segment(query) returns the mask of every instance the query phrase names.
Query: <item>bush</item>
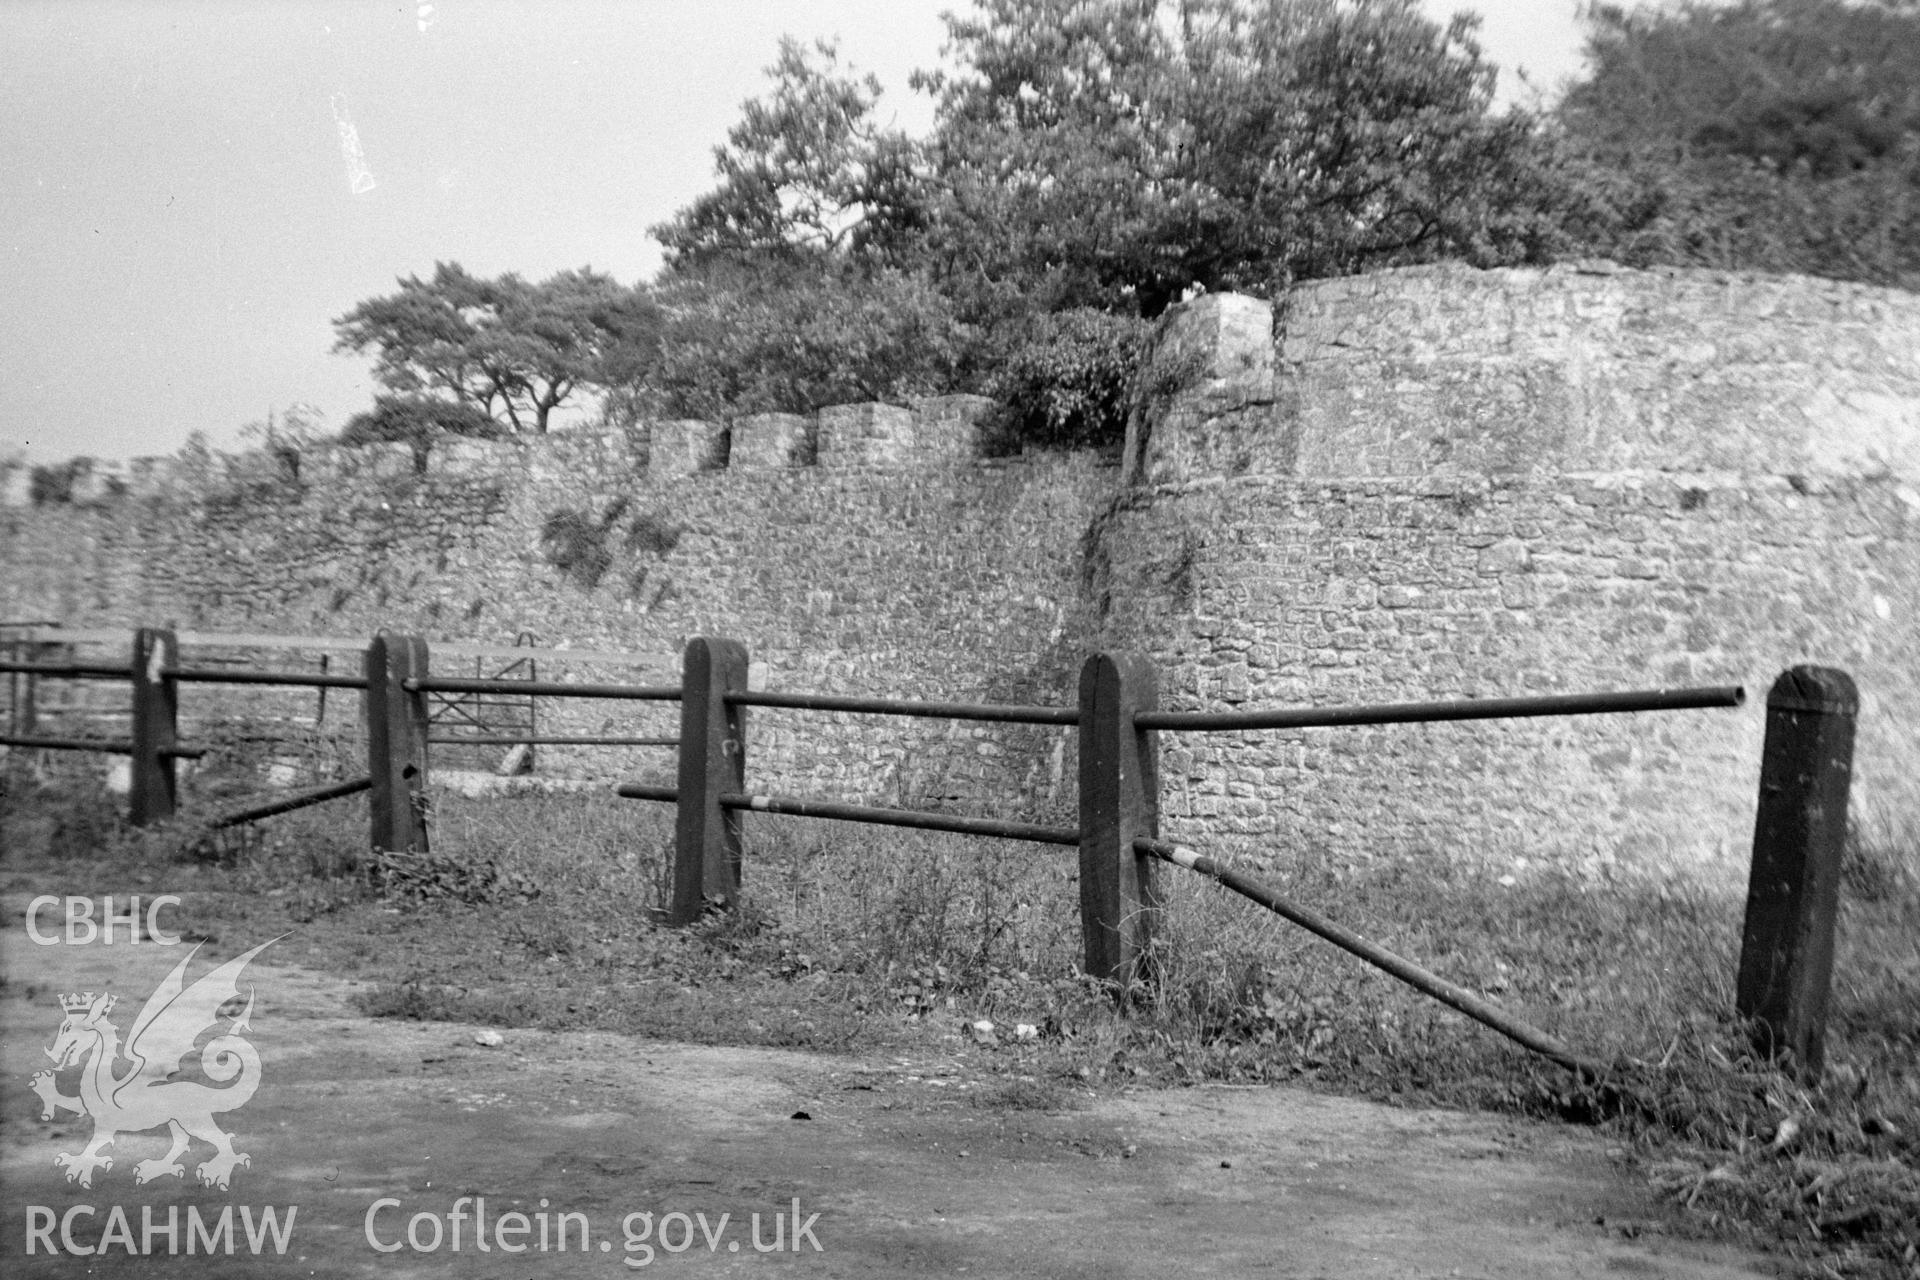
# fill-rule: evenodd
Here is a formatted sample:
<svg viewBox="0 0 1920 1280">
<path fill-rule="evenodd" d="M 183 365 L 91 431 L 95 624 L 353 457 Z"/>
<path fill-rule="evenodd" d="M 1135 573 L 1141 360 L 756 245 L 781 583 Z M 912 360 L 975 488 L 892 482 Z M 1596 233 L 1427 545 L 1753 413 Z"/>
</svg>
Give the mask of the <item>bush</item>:
<svg viewBox="0 0 1920 1280">
<path fill-rule="evenodd" d="M 561 509 L 551 512 L 543 523 L 540 542 L 547 561 L 583 589 L 589 591 L 595 588 L 613 563 L 613 553 L 608 544 L 613 526 L 623 511 L 611 510 L 597 520 L 587 513 L 572 509 Z"/>
<path fill-rule="evenodd" d="M 1659 7 L 1593 6 L 1587 14 L 1589 75 L 1569 89 L 1555 111 L 1590 217 L 1579 233 L 1585 251 L 1629 263 L 1810 274 L 1911 289 L 1920 283 L 1920 100 L 1911 92 L 1912 68 L 1920 51 L 1920 9 L 1908 3 L 1851 3 L 1846 0 L 1747 0 L 1729 5 L 1687 1 Z"/>
<path fill-rule="evenodd" d="M 79 457 L 57 464 L 33 466 L 30 473 L 30 500 L 34 506 L 66 505 L 73 502 L 75 488 L 80 479 L 92 473 L 93 458 Z"/>
<path fill-rule="evenodd" d="M 667 414 L 715 421 L 758 412 L 811 412 L 830 405 L 877 401 L 896 403 L 953 390 L 969 336 L 949 301 L 921 278 L 896 271 L 867 272 L 852 263 L 763 263 L 752 265 L 712 264 L 677 274 L 661 291 L 669 316 L 654 376 Z"/>
<path fill-rule="evenodd" d="M 417 469 L 423 470 L 434 441 L 445 435 L 484 439 L 500 438 L 507 433 L 495 419 L 471 404 L 424 397 L 385 395 L 377 397 L 373 410 L 355 415 L 340 432 L 340 443 L 356 446 L 383 442 L 408 444 L 412 449 Z"/>
<path fill-rule="evenodd" d="M 1151 324 L 1138 318 L 1083 308 L 1031 317 L 1003 357 L 991 392 L 1000 405 L 988 426 L 988 452 L 1009 453 L 1031 448 L 1117 447 L 1124 439 L 1131 387 Z"/>
</svg>

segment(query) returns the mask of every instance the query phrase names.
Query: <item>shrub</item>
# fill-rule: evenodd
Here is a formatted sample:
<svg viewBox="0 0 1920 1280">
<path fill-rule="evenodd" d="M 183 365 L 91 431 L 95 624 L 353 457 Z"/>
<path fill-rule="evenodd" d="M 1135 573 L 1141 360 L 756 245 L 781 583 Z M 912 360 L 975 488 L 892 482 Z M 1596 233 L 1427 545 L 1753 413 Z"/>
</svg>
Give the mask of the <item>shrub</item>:
<svg viewBox="0 0 1920 1280">
<path fill-rule="evenodd" d="M 570 508 L 551 512 L 544 523 L 541 538 L 543 551 L 548 561 L 583 589 L 592 591 L 612 564 L 613 554 L 607 543 L 611 526 Z"/>
<path fill-rule="evenodd" d="M 66 505 L 73 502 L 75 486 L 81 478 L 91 473 L 93 462 L 92 458 L 80 457 L 56 464 L 33 466 L 30 473 L 29 489 L 30 499 L 34 506 Z"/>
<path fill-rule="evenodd" d="M 377 397 L 373 410 L 355 415 L 340 432 L 340 442 L 351 446 L 385 442 L 404 443 L 412 447 L 416 469 L 425 470 L 426 459 L 435 440 L 447 434 L 489 440 L 507 434 L 495 419 L 471 404 L 424 397 L 385 395 Z"/>
<path fill-rule="evenodd" d="M 1115 447 L 1124 439 L 1130 392 L 1150 326 L 1148 321 L 1086 308 L 1040 315 L 1028 320 L 1003 358 L 992 391 L 1000 406 L 988 424 L 989 452 L 1007 453 L 1029 448 Z"/>
<path fill-rule="evenodd" d="M 711 264 L 675 275 L 662 290 L 669 317 L 654 378 L 666 413 L 718 422 L 737 414 L 777 411 L 807 413 L 829 405 L 876 401 L 905 404 L 914 397 L 953 391 L 970 335 L 948 300 L 922 278 L 897 271 L 869 272 L 841 263 L 803 264 L 770 262 L 750 264 Z"/>
</svg>

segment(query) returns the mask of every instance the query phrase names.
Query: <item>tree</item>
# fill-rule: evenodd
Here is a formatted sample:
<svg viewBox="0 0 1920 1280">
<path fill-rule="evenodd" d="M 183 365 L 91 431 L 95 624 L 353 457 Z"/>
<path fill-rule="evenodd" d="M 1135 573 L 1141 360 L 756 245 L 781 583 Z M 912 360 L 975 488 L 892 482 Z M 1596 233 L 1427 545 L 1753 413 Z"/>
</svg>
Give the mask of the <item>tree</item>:
<svg viewBox="0 0 1920 1280">
<path fill-rule="evenodd" d="M 1134 306 L 1150 317 L 1192 285 L 1268 291 L 1291 280 L 1449 257 L 1488 265 L 1545 259 L 1558 243 L 1560 188 L 1535 122 L 1521 111 L 1492 112 L 1494 69 L 1481 58 L 1470 16 L 1440 27 L 1409 0 L 982 0 L 978 17 L 949 19 L 949 52 L 960 68 L 921 79 L 939 98 L 932 154 L 937 254 L 986 280 L 1058 305 Z"/>
<path fill-rule="evenodd" d="M 868 401 L 899 402 L 952 389 L 971 340 L 946 298 L 919 277 L 883 268 L 873 270 L 821 262 L 712 260 L 698 268 L 682 267 L 660 285 L 668 318 L 655 380 L 665 413 L 718 420 L 740 414 L 773 411 L 809 412 L 827 405 Z"/>
<path fill-rule="evenodd" d="M 947 299 L 917 270 L 896 265 L 879 242 L 900 243 L 913 210 L 901 194 L 913 188 L 914 145 L 874 124 L 878 81 L 841 70 L 831 43 L 807 47 L 786 38 L 778 61 L 766 71 L 773 85 L 767 98 L 744 104 L 742 120 L 715 154 L 718 186 L 652 232 L 668 251 L 657 289 L 666 316 L 654 385 L 664 412 L 715 418 L 761 411 L 809 411 L 828 404 L 867 400 L 900 400 L 950 389 L 968 340 Z"/>
<path fill-rule="evenodd" d="M 496 420 L 471 404 L 424 396 L 383 395 L 376 398 L 373 410 L 353 415 L 337 438 L 341 443 L 354 446 L 375 443 L 403 443 L 412 448 L 416 469 L 424 471 L 428 454 L 439 439 L 449 435 L 480 439 L 495 439 L 507 434 Z"/>
<path fill-rule="evenodd" d="M 366 301 L 335 321 L 338 351 L 375 354 L 375 376 L 394 396 L 443 400 L 472 408 L 515 433 L 546 433 L 553 412 L 582 389 L 631 381 L 657 345 L 660 314 L 644 289 L 626 287 L 589 268 L 562 272 L 541 283 L 529 283 L 510 273 L 492 281 L 475 278 L 456 263 L 438 263 L 432 280 L 402 279 L 398 293 Z"/>
<path fill-rule="evenodd" d="M 743 103 L 741 122 L 728 132 L 728 145 L 714 149 L 718 186 L 650 232 L 665 248 L 669 269 L 695 269 L 718 258 L 737 259 L 759 255 L 789 261 L 848 250 L 861 244 L 880 191 L 910 163 L 912 147 L 901 134 L 880 130 L 873 119 L 881 88 L 877 78 L 840 71 L 835 44 L 818 40 L 811 50 L 791 37 L 782 37 L 777 61 L 765 71 L 774 86 L 766 98 Z"/>
<path fill-rule="evenodd" d="M 991 320 L 1085 306 L 1156 313 L 1187 281 L 1169 271 L 1167 238 L 1189 193 L 1181 170 L 1183 122 L 1177 115 L 1178 48 L 1163 27 L 1161 0 L 982 0 L 973 16 L 947 15 L 949 70 L 920 74 L 915 83 L 936 98 L 937 116 L 919 196 L 926 235 L 916 249 L 930 260 L 945 286 L 967 302 L 971 313 Z"/>
<path fill-rule="evenodd" d="M 1190 22 L 1182 114 L 1191 126 L 1189 170 L 1198 220 L 1184 238 L 1187 269 L 1202 285 L 1264 291 L 1290 281 L 1441 259 L 1490 266 L 1549 260 L 1560 244 L 1560 208 L 1567 199 L 1535 121 L 1522 110 L 1493 111 L 1496 70 L 1485 61 L 1475 38 L 1478 18 L 1458 14 L 1444 27 L 1425 17 L 1415 0 L 1266 0 L 1259 4 L 1211 3 Z"/>
<path fill-rule="evenodd" d="M 1598 215 L 1585 234 L 1591 250 L 1632 262 L 1803 272 L 1910 287 L 1920 286 L 1920 78 L 1920 6 L 1909 0 L 1747 0 L 1727 6 L 1688 2 L 1662 9 L 1593 5 L 1584 12 L 1590 73 L 1571 88 L 1554 113 L 1581 162 Z"/>
<path fill-rule="evenodd" d="M 1415 0 L 977 0 L 972 14 L 948 17 L 947 67 L 914 78 L 936 101 L 932 135 L 918 142 L 875 126 L 878 84 L 839 69 L 831 46 L 783 42 L 767 99 L 750 103 L 716 158 L 717 187 L 654 231 L 668 250 L 660 288 L 672 296 L 668 346 L 677 403 L 784 400 L 791 409 L 858 386 L 986 387 L 986 365 L 1019 356 L 1031 372 L 1064 366 L 1022 346 L 1077 332 L 1091 344 L 1076 370 L 1114 370 L 1090 327 L 1034 325 L 1034 316 L 1088 309 L 1152 317 L 1192 287 L 1270 291 L 1293 280 L 1448 257 L 1489 265 L 1547 259 L 1559 245 L 1568 190 L 1532 117 L 1492 111 L 1493 72 L 1474 43 L 1472 18 L 1441 27 L 1422 17 Z M 1086 430 L 1049 410 L 1021 416 L 1054 439 L 1079 438 Z M 712 352 L 724 367 L 700 384 L 687 357 Z M 825 307 L 846 309 L 853 334 L 836 334 Z M 1111 389 L 1062 391 L 1107 403 Z"/>
</svg>

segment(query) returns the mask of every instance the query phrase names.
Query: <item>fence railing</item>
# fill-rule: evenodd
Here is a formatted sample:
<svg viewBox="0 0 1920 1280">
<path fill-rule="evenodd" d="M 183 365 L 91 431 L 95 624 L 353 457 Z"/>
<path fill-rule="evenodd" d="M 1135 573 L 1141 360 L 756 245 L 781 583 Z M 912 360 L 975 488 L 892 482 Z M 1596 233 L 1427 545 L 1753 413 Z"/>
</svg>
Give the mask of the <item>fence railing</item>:
<svg viewBox="0 0 1920 1280">
<path fill-rule="evenodd" d="M 678 786 L 623 784 L 618 795 L 676 805 L 676 845 L 670 920 L 684 923 L 738 898 L 742 871 L 742 814 L 795 815 L 1077 846 L 1084 972 L 1124 988 L 1143 974 L 1161 903 L 1153 868 L 1160 861 L 1205 875 L 1576 1072 L 1595 1074 L 1601 1069 L 1543 1031 L 1245 875 L 1159 837 L 1158 737 L 1166 732 L 1224 732 L 1733 708 L 1744 704 L 1745 691 L 1736 686 L 1217 713 L 1160 710 L 1153 666 L 1138 654 L 1102 653 L 1085 660 L 1073 707 L 1028 707 L 746 691 L 747 650 L 734 640 L 698 637 L 685 650 Z M 1832 949 L 1856 698 L 1848 676 L 1825 668 L 1800 667 L 1781 675 L 1769 699 L 1758 822 L 1738 984 L 1737 1013 L 1753 1020 L 1761 1046 L 1818 1072 Z M 747 789 L 748 740 L 745 710 L 753 706 L 1069 726 L 1078 734 L 1078 825 L 1070 829 L 999 819 L 760 794 Z"/>
<path fill-rule="evenodd" d="M 514 736 L 511 745 L 678 746 L 676 786 L 623 783 L 618 795 L 676 806 L 670 921 L 684 923 L 738 900 L 742 874 L 744 813 L 783 815 L 926 829 L 1076 847 L 1085 973 L 1125 988 L 1143 974 L 1161 905 L 1154 867 L 1166 862 L 1207 876 L 1526 1045 L 1577 1070 L 1597 1069 L 1558 1041 L 1438 976 L 1203 855 L 1159 839 L 1158 739 L 1165 734 L 1655 712 L 1738 707 L 1746 696 L 1739 686 L 1216 713 L 1159 709 L 1153 665 L 1137 653 L 1100 653 L 1085 660 L 1074 706 L 990 704 L 749 690 L 746 646 L 732 640 L 701 636 L 687 643 L 679 685 L 603 684 L 435 676 L 424 640 L 382 631 L 365 650 L 363 675 L 208 670 L 183 666 L 172 631 L 136 632 L 129 664 L 0 660 L 0 671 L 43 678 L 127 680 L 132 691 L 132 733 L 124 740 L 7 734 L 0 745 L 32 749 L 105 751 L 132 756 L 130 817 L 141 826 L 172 816 L 177 802 L 175 763 L 207 749 L 177 741 L 179 685 L 207 683 L 360 689 L 364 698 L 368 773 L 223 814 L 213 825 L 232 825 L 367 791 L 373 849 L 418 853 L 427 850 L 431 694 L 478 693 L 681 703 L 678 738 L 607 735 Z M 1828 667 L 1796 667 L 1778 677 L 1769 696 L 1752 864 L 1737 983 L 1736 1012 L 1752 1020 L 1760 1046 L 1817 1073 L 1821 1060 L 1858 696 L 1850 677 Z M 757 792 L 746 786 L 749 707 L 1055 726 L 1074 729 L 1078 748 L 1078 824 L 1074 827 Z"/>
<path fill-rule="evenodd" d="M 134 632 L 128 663 L 28 660 L 0 657 L 0 674 L 32 680 L 125 681 L 130 687 L 130 737 L 85 737 L 34 732 L 0 734 L 0 746 L 24 750 L 86 751 L 129 756 L 129 819 L 136 826 L 149 826 L 175 816 L 179 803 L 176 761 L 207 757 L 210 747 L 179 742 L 180 685 L 211 685 L 358 690 L 364 695 L 368 773 L 265 799 L 206 819 L 213 829 L 232 827 L 366 791 L 370 793 L 370 843 L 375 850 L 424 851 L 428 843 L 425 796 L 429 742 L 447 744 L 447 738 L 429 736 L 428 695 L 443 693 L 497 693 L 518 696 L 678 699 L 678 688 L 503 679 L 469 679 L 431 674 L 426 642 L 383 632 L 364 648 L 362 674 L 191 666 L 180 662 L 180 637 L 169 629 L 147 628 Z M 677 739 L 662 737 L 540 734 L 530 731 L 499 737 L 458 737 L 453 745 L 673 746 Z M 249 636 L 195 635 L 199 643 L 226 647 L 339 649 L 344 642 Z M 633 662 L 632 655 L 545 650 L 584 660 Z M 103 643 L 115 633 L 53 633 L 70 642 Z M 462 656 L 517 652 L 480 646 L 448 646 Z"/>
</svg>

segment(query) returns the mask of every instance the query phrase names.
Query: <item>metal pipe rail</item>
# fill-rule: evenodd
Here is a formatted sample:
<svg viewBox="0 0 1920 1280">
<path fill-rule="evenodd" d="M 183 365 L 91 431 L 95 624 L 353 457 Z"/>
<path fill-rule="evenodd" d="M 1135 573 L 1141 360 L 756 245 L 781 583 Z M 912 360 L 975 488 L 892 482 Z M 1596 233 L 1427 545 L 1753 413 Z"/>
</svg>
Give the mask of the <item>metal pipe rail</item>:
<svg viewBox="0 0 1920 1280">
<path fill-rule="evenodd" d="M 888 699 L 854 696 L 763 692 L 727 693 L 724 700 L 730 705 L 981 721 L 1071 726 L 1079 723 L 1078 708 L 1032 706 L 1012 704 L 981 704 Z"/>
<path fill-rule="evenodd" d="M 779 814 L 1021 840 L 1058 845 L 1076 845 L 1079 841 L 1079 831 L 1011 820 L 974 817 L 733 792 L 720 794 L 718 801 L 723 809 Z M 642 784 L 622 784 L 616 789 L 620 797 L 678 803 L 677 789 Z"/>
<path fill-rule="evenodd" d="M 1138 729 L 1217 731 L 1369 725 L 1735 707 L 1744 704 L 1745 692 L 1742 686 L 1716 687 L 1454 701 L 1223 713 L 1152 711 L 1136 713 L 1132 721 Z"/>
<path fill-rule="evenodd" d="M 133 744 L 127 740 L 118 740 L 0 735 L 0 746 L 48 750 L 72 750 L 95 751 L 106 754 L 133 755 Z M 161 748 L 159 754 L 175 758 L 198 759 L 207 755 L 207 748 L 176 746 Z"/>
<path fill-rule="evenodd" d="M 1288 902 L 1263 882 L 1227 868 L 1184 847 L 1162 841 L 1142 838 L 1134 841 L 1135 849 L 1208 877 L 1358 957 L 1429 996 L 1439 1000 L 1529 1049 L 1593 1081 L 1608 1074 L 1600 1064 L 1577 1054 L 1558 1039 L 1417 964 L 1382 947 L 1311 910 Z"/>
<path fill-rule="evenodd" d="M 619 684 L 574 684 L 554 682 L 428 676 L 407 678 L 400 683 L 408 692 L 455 693 L 498 693 L 525 696 L 552 696 L 661 701 L 679 701 L 683 691 L 677 686 L 643 686 Z"/>
<path fill-rule="evenodd" d="M 372 777 L 362 777 L 307 790 L 222 816 L 211 823 L 211 829 L 220 830 L 288 812 L 371 789 Z"/>
<path fill-rule="evenodd" d="M 456 736 L 436 736 L 428 738 L 429 745 L 471 746 L 533 746 L 550 745 L 573 746 L 643 746 L 670 747 L 679 745 L 679 738 L 667 738 L 521 735 L 515 736 L 464 737 Z"/>
<path fill-rule="evenodd" d="M 365 689 L 368 683 L 364 676 L 338 675 L 314 673 L 229 671 L 188 668 L 163 668 L 159 675 L 185 683 L 207 683 L 352 688 Z M 0 673 L 8 672 L 74 679 L 131 679 L 132 671 L 128 665 L 72 663 L 66 664 L 45 664 L 0 660 Z"/>
<path fill-rule="evenodd" d="M 70 679 L 130 679 L 132 674 L 129 664 L 79 663 L 34 663 L 12 660 L 0 660 L 0 673 L 18 673 Z"/>
<path fill-rule="evenodd" d="M 163 678 L 170 678 L 187 683 L 366 689 L 369 681 L 363 676 L 318 673 L 226 671 L 184 668 L 164 668 L 160 673 Z"/>
</svg>

